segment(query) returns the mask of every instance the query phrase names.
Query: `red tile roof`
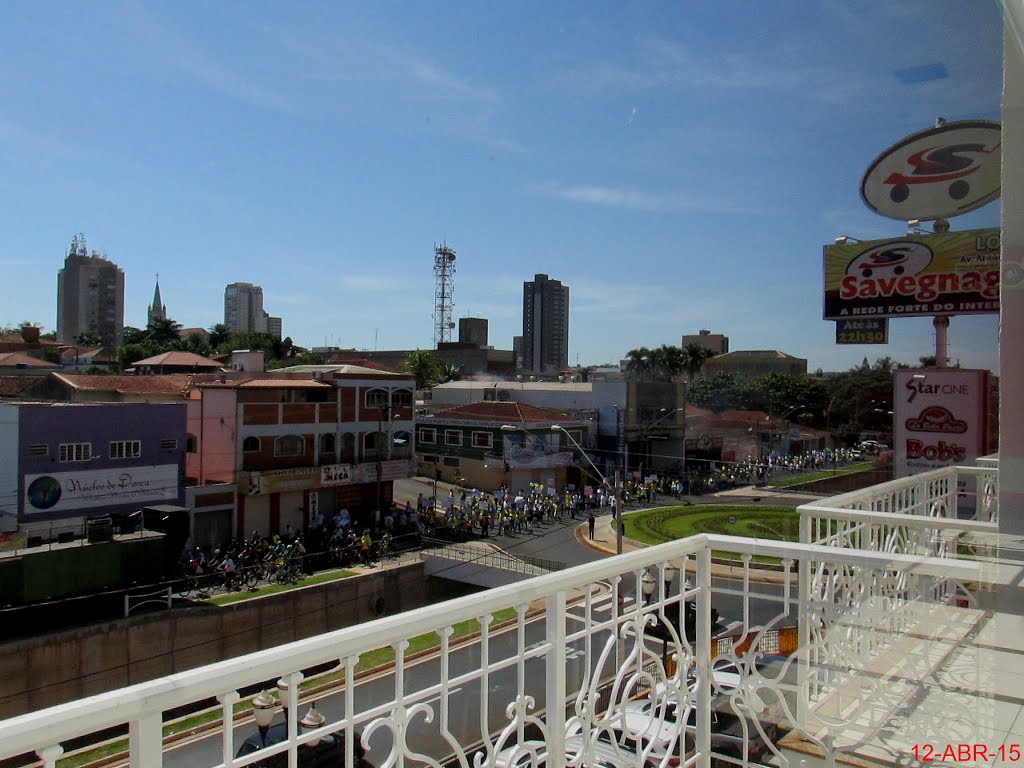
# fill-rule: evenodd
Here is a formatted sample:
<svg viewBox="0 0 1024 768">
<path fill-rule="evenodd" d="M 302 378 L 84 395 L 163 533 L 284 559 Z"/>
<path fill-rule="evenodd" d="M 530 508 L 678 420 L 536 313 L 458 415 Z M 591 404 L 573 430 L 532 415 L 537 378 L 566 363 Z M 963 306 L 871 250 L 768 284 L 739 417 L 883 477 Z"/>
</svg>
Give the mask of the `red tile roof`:
<svg viewBox="0 0 1024 768">
<path fill-rule="evenodd" d="M 223 365 L 216 361 L 190 352 L 176 351 L 170 351 L 142 360 L 134 361 L 133 366 L 148 366 L 152 367 L 163 366 L 169 366 L 218 369 Z"/>
<path fill-rule="evenodd" d="M 22 375 L 20 376 L 0 376 L 0 398 L 17 398 L 22 396 L 27 389 L 41 380 L 40 377 L 32 376 Z"/>
<path fill-rule="evenodd" d="M 72 388 L 77 390 L 121 392 L 131 394 L 165 394 L 183 397 L 190 382 L 190 374 L 170 374 L 139 376 L 117 375 L 88 375 L 52 374 Z"/>
<path fill-rule="evenodd" d="M 13 367 L 17 366 L 35 368 L 58 368 L 59 366 L 49 362 L 17 352 L 8 352 L 4 353 L 0 353 L 0 367 Z"/>
<path fill-rule="evenodd" d="M 330 385 L 323 382 L 306 379 L 307 380 L 271 379 L 258 379 L 241 383 L 237 386 L 249 388 L 330 388 Z"/>
<path fill-rule="evenodd" d="M 432 418 L 443 420 L 491 421 L 512 424 L 517 424 L 543 422 L 547 423 L 563 421 L 575 421 L 566 413 L 515 402 L 481 401 L 444 410 L 434 414 Z"/>
</svg>

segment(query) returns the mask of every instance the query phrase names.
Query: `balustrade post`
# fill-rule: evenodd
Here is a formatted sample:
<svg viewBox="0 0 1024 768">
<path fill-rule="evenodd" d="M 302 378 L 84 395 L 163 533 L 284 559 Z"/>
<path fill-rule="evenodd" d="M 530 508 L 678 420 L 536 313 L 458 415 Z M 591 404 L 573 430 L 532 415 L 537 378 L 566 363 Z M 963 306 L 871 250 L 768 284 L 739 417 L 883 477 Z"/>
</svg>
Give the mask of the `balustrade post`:
<svg viewBox="0 0 1024 768">
<path fill-rule="evenodd" d="M 225 765 L 229 765 L 234 755 L 234 729 L 233 725 L 234 713 L 234 704 L 241 700 L 238 691 L 231 691 L 216 697 L 222 706 L 222 760 Z"/>
<path fill-rule="evenodd" d="M 162 719 L 160 711 L 147 714 L 129 723 L 129 768 L 159 768 L 162 764 Z"/>
<path fill-rule="evenodd" d="M 64 751 L 62 745 L 52 745 L 37 750 L 36 753 L 42 761 L 42 768 L 55 768 L 58 759 L 62 756 Z"/>
<path fill-rule="evenodd" d="M 801 727 L 808 722 L 810 687 L 809 683 L 811 656 L 811 591 L 812 575 L 811 560 L 805 557 L 798 560 L 798 591 L 799 609 L 797 614 L 798 624 L 797 670 L 798 674 L 797 713 L 797 726 Z"/>
<path fill-rule="evenodd" d="M 546 598 L 546 614 L 545 619 L 546 641 L 548 645 L 545 662 L 546 680 L 546 721 L 548 728 L 548 753 L 555 757 L 551 762 L 557 765 L 563 764 L 562 758 L 565 754 L 566 646 L 566 593 L 562 590 Z"/>
<path fill-rule="evenodd" d="M 701 681 L 697 692 L 696 711 L 697 727 L 695 747 L 701 758 L 698 764 L 704 768 L 710 767 L 711 733 L 711 692 L 712 684 L 711 661 L 711 569 L 711 549 L 706 545 L 697 554 L 696 585 L 698 589 L 696 603 L 696 658 L 698 680 Z M 679 737 L 684 739 L 685 731 Z"/>
</svg>

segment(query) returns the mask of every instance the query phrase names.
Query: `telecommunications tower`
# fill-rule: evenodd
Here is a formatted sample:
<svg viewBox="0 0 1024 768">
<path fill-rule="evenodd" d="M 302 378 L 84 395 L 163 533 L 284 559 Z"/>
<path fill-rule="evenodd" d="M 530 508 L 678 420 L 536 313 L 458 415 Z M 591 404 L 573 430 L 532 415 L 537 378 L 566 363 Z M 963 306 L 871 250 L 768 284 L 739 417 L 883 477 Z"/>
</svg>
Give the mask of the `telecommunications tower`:
<svg viewBox="0 0 1024 768">
<path fill-rule="evenodd" d="M 434 272 L 435 276 L 435 292 L 434 335 L 435 349 L 442 343 L 449 342 L 451 338 L 451 332 L 455 325 L 452 318 L 455 265 L 456 257 L 455 251 L 447 247 L 445 242 L 440 246 L 435 246 Z"/>
</svg>

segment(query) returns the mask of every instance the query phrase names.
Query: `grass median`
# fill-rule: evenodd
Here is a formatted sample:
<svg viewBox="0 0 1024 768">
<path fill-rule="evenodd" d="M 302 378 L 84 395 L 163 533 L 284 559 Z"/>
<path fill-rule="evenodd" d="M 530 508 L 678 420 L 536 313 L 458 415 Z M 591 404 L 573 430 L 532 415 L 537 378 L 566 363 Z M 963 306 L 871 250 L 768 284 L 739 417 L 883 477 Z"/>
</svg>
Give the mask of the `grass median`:
<svg viewBox="0 0 1024 768">
<path fill-rule="evenodd" d="M 768 486 L 775 488 L 785 488 L 834 477 L 866 471 L 874 468 L 874 462 L 862 462 L 833 470 L 825 470 L 801 474 L 788 477 L 782 477 L 776 478 L 769 482 Z"/>
<path fill-rule="evenodd" d="M 628 538 L 649 544 L 659 544 L 703 533 L 720 534 L 783 541 L 799 541 L 799 514 L 794 507 L 753 505 L 693 505 L 657 508 L 625 515 L 625 534 Z M 755 557 L 756 562 L 778 562 L 777 558 Z M 739 557 L 731 553 L 715 552 L 716 557 Z"/>
</svg>

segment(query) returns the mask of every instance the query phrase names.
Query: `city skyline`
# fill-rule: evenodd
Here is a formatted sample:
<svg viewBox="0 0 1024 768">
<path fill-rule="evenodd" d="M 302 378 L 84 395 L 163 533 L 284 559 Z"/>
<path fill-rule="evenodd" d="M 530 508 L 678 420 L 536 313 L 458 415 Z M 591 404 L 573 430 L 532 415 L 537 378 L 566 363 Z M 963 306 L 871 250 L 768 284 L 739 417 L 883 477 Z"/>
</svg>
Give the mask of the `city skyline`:
<svg viewBox="0 0 1024 768">
<path fill-rule="evenodd" d="M 555 274 L 573 289 L 570 365 L 617 361 L 632 347 L 678 343 L 679 335 L 710 327 L 730 337 L 734 349 L 780 349 L 830 371 L 885 355 L 910 364 L 934 351 L 929 319 L 893 320 L 889 345 L 836 347 L 834 323 L 822 321 L 821 246 L 844 234 L 864 239 L 902 235 L 906 224 L 876 216 L 858 198 L 860 176 L 885 148 L 936 120 L 998 119 L 1001 38 L 998 6 L 939 1 L 898 5 L 782 4 L 767 20 L 731 5 L 685 9 L 662 3 L 642 9 L 599 3 L 585 9 L 409 9 L 401 13 L 316 6 L 298 9 L 255 8 L 244 17 L 197 3 L 124 9 L 30 7 L 11 15 L 0 60 L 23 75 L 0 84 L 6 107 L 0 126 L 0 152 L 9 170 L 0 184 L 0 198 L 15 225 L 0 231 L 0 267 L 8 284 L 0 324 L 54 319 L 53 271 L 70 232 L 82 230 L 106 249 L 128 275 L 125 300 L 129 325 L 141 324 L 158 269 L 175 321 L 206 328 L 220 321 L 221 289 L 240 276 L 264 286 L 267 302 L 288 319 L 287 335 L 303 347 L 331 343 L 359 349 L 432 347 L 432 244 L 446 239 L 460 253 L 454 316 L 487 316 L 491 343 L 505 349 L 521 331 L 521 283 L 535 273 Z M 996 368 L 997 316 L 955 317 L 950 328 L 950 358 L 966 366 Z M 954 230 L 998 225 L 999 202 L 951 221 Z M 85 93 L 90 120 L 72 125 L 62 116 Z M 87 61 L 61 42 L 84 35 L 93 43 Z"/>
</svg>

